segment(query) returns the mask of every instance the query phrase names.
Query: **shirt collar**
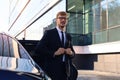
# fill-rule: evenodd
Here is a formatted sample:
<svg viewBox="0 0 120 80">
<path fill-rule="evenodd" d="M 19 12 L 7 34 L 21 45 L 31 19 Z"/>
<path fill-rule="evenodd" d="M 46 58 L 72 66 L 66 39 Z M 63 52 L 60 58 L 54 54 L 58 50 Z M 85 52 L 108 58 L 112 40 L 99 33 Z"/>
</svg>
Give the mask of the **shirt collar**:
<svg viewBox="0 0 120 80">
<path fill-rule="evenodd" d="M 63 32 L 65 31 L 60 30 L 58 26 L 56 28 L 60 33 L 62 31 Z"/>
</svg>

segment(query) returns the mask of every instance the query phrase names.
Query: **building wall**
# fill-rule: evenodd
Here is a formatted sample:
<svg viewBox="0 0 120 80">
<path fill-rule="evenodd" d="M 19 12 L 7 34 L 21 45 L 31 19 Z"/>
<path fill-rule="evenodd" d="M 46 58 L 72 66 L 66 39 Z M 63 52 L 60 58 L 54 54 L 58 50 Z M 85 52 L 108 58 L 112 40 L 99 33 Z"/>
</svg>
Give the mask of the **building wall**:
<svg viewBox="0 0 120 80">
<path fill-rule="evenodd" d="M 10 0 L 10 7 L 9 24 L 9 31 L 8 29 L 9 34 L 15 37 L 20 40 L 20 39 L 31 40 L 40 40 L 43 35 L 44 26 L 45 27 L 46 27 L 50 25 L 50 24 L 54 22 L 53 21 L 55 18 L 58 11 L 65 11 L 66 3 L 65 5 L 65 0 L 43 0 L 45 1 L 41 0 Z"/>
<path fill-rule="evenodd" d="M 100 71 L 107 72 L 117 73 L 120 74 L 120 53 L 114 53 L 110 54 L 106 54 L 98 55 L 98 57 L 97 61 L 94 62 L 94 70 Z"/>
<path fill-rule="evenodd" d="M 117 42 L 112 42 L 106 43 L 96 44 L 85 46 L 75 46 L 73 47 L 76 53 L 75 59 L 73 61 L 75 64 L 78 70 L 79 69 L 90 70 L 94 70 L 106 72 L 116 73 L 120 73 L 120 69 L 119 71 L 120 65 L 120 41 L 115 41 Z"/>
<path fill-rule="evenodd" d="M 74 58 L 73 63 L 77 66 L 75 67 L 79 70 L 92 70 L 104 72 L 107 72 L 120 74 L 120 53 L 103 53 L 99 54 L 97 53 L 95 54 L 76 54 L 75 59 Z"/>
</svg>

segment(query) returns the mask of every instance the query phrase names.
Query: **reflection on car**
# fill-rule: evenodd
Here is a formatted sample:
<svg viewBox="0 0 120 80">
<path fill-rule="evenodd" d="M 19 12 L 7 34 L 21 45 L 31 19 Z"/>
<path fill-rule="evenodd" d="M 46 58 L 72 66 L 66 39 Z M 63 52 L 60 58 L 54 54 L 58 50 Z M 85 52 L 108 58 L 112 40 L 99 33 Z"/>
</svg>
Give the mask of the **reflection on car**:
<svg viewBox="0 0 120 80">
<path fill-rule="evenodd" d="M 25 48 L 17 41 L 18 40 L 4 33 L 0 33 L 0 75 L 4 75 L 2 76 L 0 76 L 0 80 L 2 79 L 3 80 L 51 80 L 40 67 L 40 65 L 39 67 L 31 57 L 27 51 L 26 52 Z"/>
</svg>

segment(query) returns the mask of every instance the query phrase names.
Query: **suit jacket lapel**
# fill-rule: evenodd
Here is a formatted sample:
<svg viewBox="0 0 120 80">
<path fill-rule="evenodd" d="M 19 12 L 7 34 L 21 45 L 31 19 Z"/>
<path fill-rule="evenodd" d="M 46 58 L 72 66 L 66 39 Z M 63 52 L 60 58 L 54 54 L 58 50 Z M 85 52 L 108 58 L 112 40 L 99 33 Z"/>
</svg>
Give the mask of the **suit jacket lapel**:
<svg viewBox="0 0 120 80">
<path fill-rule="evenodd" d="M 61 45 L 62 48 L 62 43 L 58 32 L 56 28 L 55 28 L 56 40 L 58 40 L 60 45 Z"/>
</svg>

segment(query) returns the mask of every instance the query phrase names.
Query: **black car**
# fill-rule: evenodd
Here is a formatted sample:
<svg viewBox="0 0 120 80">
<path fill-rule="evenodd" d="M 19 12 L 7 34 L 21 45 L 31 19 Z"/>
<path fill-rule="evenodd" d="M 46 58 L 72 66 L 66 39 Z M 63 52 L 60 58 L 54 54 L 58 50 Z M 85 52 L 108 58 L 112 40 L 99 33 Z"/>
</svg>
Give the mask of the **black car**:
<svg viewBox="0 0 120 80">
<path fill-rule="evenodd" d="M 26 52 L 25 48 L 17 41 L 18 40 L 4 33 L 0 33 L 0 73 L 1 77 L 0 75 L 0 80 L 51 80 L 51 78 L 45 74 L 45 73 L 35 62 L 31 57 L 27 51 Z"/>
</svg>

